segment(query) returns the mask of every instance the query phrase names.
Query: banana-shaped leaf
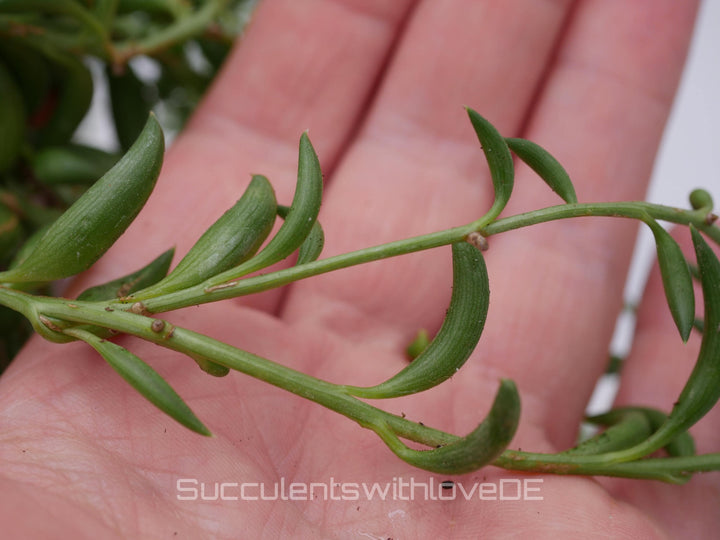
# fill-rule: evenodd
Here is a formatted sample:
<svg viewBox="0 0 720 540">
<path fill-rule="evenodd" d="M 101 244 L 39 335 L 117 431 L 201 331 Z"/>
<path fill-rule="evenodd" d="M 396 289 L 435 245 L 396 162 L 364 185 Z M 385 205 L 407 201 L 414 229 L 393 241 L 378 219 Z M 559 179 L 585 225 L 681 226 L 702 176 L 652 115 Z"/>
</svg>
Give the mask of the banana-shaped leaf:
<svg viewBox="0 0 720 540">
<path fill-rule="evenodd" d="M 198 284 L 219 273 L 234 267 L 254 254 L 271 231 L 276 215 L 276 201 L 273 188 L 264 176 L 255 175 L 242 197 L 212 225 L 205 232 L 168 276 L 153 286 L 134 295 L 134 299 L 143 299 L 183 289 Z"/>
<path fill-rule="evenodd" d="M 350 386 L 344 387 L 349 393 L 358 397 L 377 399 L 396 397 L 422 391 L 437 385 L 455 374 L 469 357 L 477 345 L 485 323 L 489 302 L 489 287 L 487 270 L 481 252 L 467 242 L 453 243 L 453 287 L 451 299 L 444 322 L 432 342 L 404 369 L 386 381 L 375 386 L 366 388 Z"/>
<path fill-rule="evenodd" d="M 706 414 L 717 402 L 720 397 L 720 262 L 710 247 L 695 228 L 690 225 L 699 270 L 704 301 L 704 328 L 700 351 L 694 368 L 668 418 L 650 438 L 645 446 L 663 447 L 679 434 L 686 431 Z"/>
<path fill-rule="evenodd" d="M 567 203 L 578 203 L 577 198 L 573 184 L 568 174 L 559 162 L 548 152 L 536 143 L 524 139 L 516 138 L 505 138 L 506 141 L 511 151 L 515 153 L 520 159 L 528 165 L 545 181 L 547 185 L 563 199 Z"/>
<path fill-rule="evenodd" d="M 161 167 L 164 148 L 162 131 L 155 118 L 151 116 L 137 141 L 118 163 L 90 188 L 64 213 L 49 228 L 22 263 L 10 270 L 0 273 L 0 282 L 22 283 L 27 282 L 47 282 L 71 276 L 87 269 L 116 241 L 138 214 L 152 191 Z"/>
<path fill-rule="evenodd" d="M 84 341 L 99 353 L 108 363 L 117 372 L 135 389 L 158 408 L 186 427 L 202 435 L 211 436 L 211 432 L 202 423 L 182 399 L 158 373 L 138 357 L 122 347 L 109 341 L 102 339 L 87 331 L 68 329 L 66 333 Z"/>
<path fill-rule="evenodd" d="M 697 362 L 675 406 L 669 416 L 668 423 L 693 425 L 713 407 L 720 397 L 720 262 L 715 254 L 696 229 L 690 226 L 699 269 L 704 300 L 704 333 Z"/>
<path fill-rule="evenodd" d="M 589 455 L 595 455 L 612 452 L 629 448 L 647 439 L 653 432 L 648 418 L 639 411 L 626 411 L 623 415 L 617 414 L 610 416 L 605 415 L 588 418 L 589 422 L 608 427 L 604 431 L 584 441 L 575 447 L 561 453 L 574 456 Z"/>
<path fill-rule="evenodd" d="M 316 220 L 310 232 L 298 249 L 298 257 L 295 265 L 299 265 L 315 261 L 320 255 L 324 246 L 324 232 L 319 221 Z M 277 212 L 282 219 L 286 218 L 290 210 L 288 206 L 278 205 Z"/>
<path fill-rule="evenodd" d="M 616 425 L 624 420 L 628 415 L 642 414 L 650 429 L 650 433 L 654 432 L 666 422 L 668 415 L 659 410 L 647 407 L 635 407 L 629 406 L 616 408 L 606 413 L 587 418 L 588 422 L 601 425 Z M 681 457 L 695 455 L 696 453 L 694 439 L 687 431 L 679 433 L 669 442 L 663 447 L 669 456 Z"/>
<path fill-rule="evenodd" d="M 444 474 L 461 474 L 474 471 L 490 463 L 507 448 L 513 438 L 519 422 L 520 412 L 520 399 L 515 384 L 509 380 L 502 380 L 489 414 L 478 427 L 465 437 L 444 446 L 429 450 L 419 450 L 411 449 L 399 440 L 389 429 L 378 433 L 391 450 L 400 458 L 410 464 L 428 471 Z"/>
<path fill-rule="evenodd" d="M 679 246 L 666 230 L 653 220 L 650 219 L 646 221 L 653 233 L 655 239 L 660 270 L 666 298 L 674 321 L 684 342 L 688 340 L 691 331 L 693 327 L 695 316 L 695 301 L 691 274 L 685 258 Z"/>
<path fill-rule="evenodd" d="M 490 171 L 495 194 L 495 200 L 485 219 L 491 220 L 497 217 L 506 205 L 511 195 L 514 182 L 514 166 L 510 150 L 506 142 L 493 125 L 475 111 L 468 107 L 467 111 L 473 127 L 482 146 Z"/>
<path fill-rule="evenodd" d="M 144 267 L 130 274 L 103 284 L 92 287 L 82 292 L 76 299 L 86 301 L 99 301 L 110 300 L 124 297 L 136 291 L 149 286 L 157 282 L 167 274 L 174 252 L 174 248 L 171 248 Z"/>
<path fill-rule="evenodd" d="M 256 256 L 233 269 L 218 275 L 208 282 L 209 287 L 215 286 L 269 266 L 286 258 L 301 246 L 311 232 L 318 216 L 321 201 L 323 181 L 318 158 L 306 133 L 301 136 L 299 147 L 298 178 L 294 197 L 284 222 L 274 237 Z"/>
</svg>

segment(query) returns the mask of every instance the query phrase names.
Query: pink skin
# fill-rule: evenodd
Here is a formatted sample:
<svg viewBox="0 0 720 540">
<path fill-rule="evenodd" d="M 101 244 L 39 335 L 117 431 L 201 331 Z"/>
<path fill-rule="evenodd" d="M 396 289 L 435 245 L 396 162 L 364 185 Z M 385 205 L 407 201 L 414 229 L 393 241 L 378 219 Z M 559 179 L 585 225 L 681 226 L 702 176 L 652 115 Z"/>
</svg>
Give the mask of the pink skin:
<svg viewBox="0 0 720 540">
<path fill-rule="evenodd" d="M 73 292 L 139 267 L 172 244 L 182 253 L 238 197 L 253 172 L 267 174 L 284 204 L 292 198 L 299 134 L 307 128 L 322 161 L 327 189 L 321 216 L 329 255 L 469 222 L 490 206 L 492 194 L 482 154 L 461 106 L 473 106 L 508 136 L 524 136 L 547 146 L 569 170 L 581 201 L 641 199 L 683 63 L 696 3 L 671 0 L 522 1 L 434 0 L 265 0 L 242 43 L 189 126 L 169 152 L 158 187 L 138 221 L 97 266 L 70 286 Z M 541 501 L 514 502 L 486 501 L 178 501 L 175 482 L 182 477 L 209 482 L 377 482 L 436 479 L 397 460 L 375 436 L 342 417 L 285 392 L 236 373 L 220 380 L 202 374 L 191 360 L 140 342 L 121 340 L 164 374 L 216 436 L 210 439 L 192 434 L 152 408 L 84 345 L 52 345 L 35 338 L 0 380 L 0 521 L 7 537 L 179 537 L 495 538 L 507 534 L 536 538 L 586 537 L 643 538 L 670 536 L 711 537 L 720 527 L 718 474 L 701 475 L 682 487 L 649 482 L 516 475 L 490 467 L 464 477 L 464 485 L 513 478 L 542 478 Z M 636 225 L 604 218 L 551 224 L 491 238 L 487 255 L 493 301 L 482 343 L 461 373 L 439 389 L 386 404 L 387 409 L 456 433 L 468 432 L 486 412 L 500 376 L 516 380 L 525 406 L 513 448 L 546 452 L 570 446 L 595 380 L 604 368 Z M 247 299 L 185 310 L 171 316 L 172 321 L 329 380 L 356 384 L 377 382 L 403 366 L 402 350 L 419 327 L 437 329 L 450 296 L 450 251 L 443 249 L 340 272 Z M 629 361 L 621 402 L 671 406 L 697 349 L 697 340 L 680 347 L 656 277 L 651 280 L 640 313 L 637 348 Z M 525 167 L 518 167 L 515 194 L 506 214 L 556 203 L 558 199 Z M 717 450 L 720 415 L 713 413 L 694 429 L 701 451 Z"/>
</svg>

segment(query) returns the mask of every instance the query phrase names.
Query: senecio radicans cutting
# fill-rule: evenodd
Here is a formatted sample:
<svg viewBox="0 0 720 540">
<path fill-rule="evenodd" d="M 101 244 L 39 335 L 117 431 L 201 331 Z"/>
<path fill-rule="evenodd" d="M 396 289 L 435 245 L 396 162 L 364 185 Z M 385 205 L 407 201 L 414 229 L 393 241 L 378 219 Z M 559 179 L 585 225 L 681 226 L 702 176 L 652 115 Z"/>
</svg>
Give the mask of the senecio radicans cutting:
<svg viewBox="0 0 720 540">
<path fill-rule="evenodd" d="M 490 464 L 508 469 L 561 474 L 621 476 L 684 483 L 695 473 L 720 470 L 720 453 L 698 455 L 688 430 L 715 406 L 720 396 L 720 263 L 705 238 L 720 244 L 720 230 L 715 224 L 711 197 L 703 189 L 691 192 L 689 210 L 640 202 L 580 203 L 567 172 L 547 151 L 529 140 L 502 137 L 485 118 L 468 108 L 469 118 L 487 160 L 495 197 L 488 211 L 470 224 L 321 259 L 324 235 L 318 218 L 323 186 L 318 158 L 306 133 L 300 136 L 297 184 L 290 206 L 278 205 L 272 185 L 265 176 L 255 175 L 238 201 L 211 226 L 169 274 L 173 250 L 168 250 L 134 273 L 88 289 L 74 299 L 31 294 L 38 286 L 83 272 L 96 262 L 128 227 L 150 195 L 160 170 L 164 151 L 163 133 L 153 115 L 127 153 L 48 228 L 0 276 L 0 304 L 24 315 L 43 338 L 59 343 L 81 340 L 89 345 L 146 399 L 179 423 L 204 436 L 211 432 L 153 367 L 109 338 L 125 333 L 189 356 L 207 374 L 224 377 L 232 369 L 279 387 L 343 415 L 375 433 L 397 457 L 421 469 L 449 475 L 470 472 Z M 490 287 L 484 256 L 493 236 L 540 223 L 584 216 L 629 217 L 647 224 L 653 234 L 667 302 L 682 342 L 694 331 L 703 334 L 696 365 L 669 414 L 640 405 L 618 408 L 586 419 L 604 430 L 570 449 L 552 455 L 508 450 L 520 419 L 520 398 L 514 382 L 503 378 L 487 416 L 467 436 L 454 435 L 387 412 L 366 402 L 418 393 L 438 385 L 461 370 L 480 340 L 489 307 Z M 155 317 L 161 313 L 281 287 L 301 279 L 373 261 L 438 247 L 451 246 L 453 277 L 451 298 L 442 326 L 432 340 L 422 331 L 410 348 L 413 360 L 395 375 L 371 387 L 329 383 Z M 514 176 L 513 154 L 526 163 L 562 200 L 561 204 L 507 217 L 499 218 L 513 192 Z M 657 220 L 677 223 L 690 229 L 696 261 L 689 263 L 673 239 Z M 696 321 L 693 272 L 701 284 L 705 318 Z M 296 254 L 294 266 L 262 274 L 255 273 Z M 410 448 L 404 440 L 424 445 L 426 449 Z M 278 216 L 284 222 L 270 239 Z"/>
</svg>

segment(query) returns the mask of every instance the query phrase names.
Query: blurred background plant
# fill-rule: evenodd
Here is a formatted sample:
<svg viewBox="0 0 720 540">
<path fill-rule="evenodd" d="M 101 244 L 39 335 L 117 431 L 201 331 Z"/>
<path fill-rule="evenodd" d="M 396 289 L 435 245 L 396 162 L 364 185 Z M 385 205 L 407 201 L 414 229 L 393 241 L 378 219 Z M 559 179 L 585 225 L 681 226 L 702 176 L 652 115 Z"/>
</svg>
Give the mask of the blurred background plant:
<svg viewBox="0 0 720 540">
<path fill-rule="evenodd" d="M 0 0 L 0 271 L 19 263 L 42 231 L 118 160 L 140 133 L 151 110 L 155 112 L 169 137 L 180 130 L 219 70 L 234 41 L 245 27 L 258 0 Z M 101 85 L 109 90 L 110 115 L 118 144 L 111 152 L 73 139 L 78 127 L 88 113 L 94 94 Z M 4 370 L 33 330 L 19 314 L 0 306 L 0 373 Z"/>
</svg>

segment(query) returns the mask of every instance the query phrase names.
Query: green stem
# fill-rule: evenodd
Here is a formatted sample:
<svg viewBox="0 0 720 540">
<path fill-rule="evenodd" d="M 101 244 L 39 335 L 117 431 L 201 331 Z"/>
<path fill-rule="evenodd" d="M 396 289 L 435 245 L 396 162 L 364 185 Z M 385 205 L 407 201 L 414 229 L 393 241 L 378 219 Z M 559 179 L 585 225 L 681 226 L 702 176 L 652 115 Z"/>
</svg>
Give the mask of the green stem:
<svg viewBox="0 0 720 540">
<path fill-rule="evenodd" d="M 169 26 L 160 31 L 154 33 L 141 40 L 122 43 L 115 46 L 114 55 L 114 63 L 122 65 L 133 55 L 142 54 L 151 55 L 203 32 L 207 26 L 225 6 L 228 0 L 210 0 L 202 7 L 193 13 L 184 16 Z"/>
<path fill-rule="evenodd" d="M 336 270 L 383 259 L 439 247 L 461 241 L 476 229 L 482 219 L 471 224 L 355 251 L 270 273 L 210 287 L 206 282 L 190 288 L 147 300 L 145 304 L 149 312 L 158 313 L 210 302 L 247 295 L 283 286 L 296 281 Z M 554 220 L 583 217 L 616 217 L 646 220 L 648 215 L 657 219 L 688 225 L 692 223 L 720 245 L 720 228 L 707 225 L 705 221 L 706 213 L 641 202 L 626 203 L 591 203 L 559 205 L 497 220 L 480 231 L 485 237 L 516 229 Z M 211 278 L 216 284 L 222 279 L 223 273 Z M 232 270 L 227 273 L 229 280 L 233 275 Z"/>
<path fill-rule="evenodd" d="M 41 316 L 50 318 L 59 325 L 64 321 L 107 328 L 135 336 L 169 349 L 184 353 L 210 358 L 215 362 L 263 381 L 320 404 L 353 420 L 364 427 L 373 429 L 377 426 L 388 425 L 398 436 L 434 447 L 458 439 L 458 437 L 411 421 L 376 408 L 346 393 L 341 386 L 324 381 L 192 331 L 165 323 L 163 332 L 152 330 L 153 319 L 125 311 L 109 310 L 95 303 L 34 296 L 16 290 L 0 287 L 0 303 L 17 310 L 32 319 Z M 52 328 L 45 332 L 53 332 Z"/>
<path fill-rule="evenodd" d="M 602 456 L 584 456 L 570 460 L 565 454 L 539 454 L 508 450 L 494 461 L 493 465 L 509 470 L 571 475 L 596 476 L 609 476 L 644 479 L 652 479 L 675 483 L 684 482 L 690 474 L 698 472 L 712 472 L 720 470 L 720 453 L 681 457 L 649 458 L 620 463 L 601 463 L 590 458 L 597 458 Z"/>
<path fill-rule="evenodd" d="M 154 313 L 169 311 L 181 308 L 255 293 L 283 286 L 302 279 L 365 263 L 443 246 L 461 241 L 473 230 L 465 226 L 368 248 L 315 261 L 274 272 L 240 280 L 209 288 L 206 283 L 144 301 L 147 310 Z M 214 276 L 212 280 L 217 280 L 219 276 Z"/>
<path fill-rule="evenodd" d="M 720 228 L 710 225 L 706 221 L 708 213 L 703 210 L 688 210 L 645 202 L 614 202 L 610 203 L 577 203 L 554 206 L 517 215 L 497 220 L 479 230 L 485 237 L 532 225 L 555 220 L 579 217 L 618 217 L 644 220 L 647 215 L 655 219 L 686 225 L 692 224 L 697 228 L 705 233 L 720 245 Z"/>
<path fill-rule="evenodd" d="M 172 350 L 203 357 L 308 399 L 339 413 L 376 432 L 389 427 L 397 436 L 433 447 L 456 441 L 459 437 L 385 412 L 346 393 L 341 386 L 324 381 L 220 342 L 201 334 L 165 323 L 163 332 L 152 330 L 153 319 L 126 311 L 128 305 L 78 301 L 34 296 L 10 288 L 0 287 L 0 303 L 24 314 L 46 338 L 57 341 L 67 339 L 57 326 L 77 324 L 94 325 L 133 335 Z M 207 289 L 205 284 L 148 300 L 145 307 L 153 313 L 244 295 L 281 286 L 308 277 L 368 262 L 442 246 L 464 240 L 478 222 L 468 225 L 369 248 L 242 280 Z M 622 451 L 597 455 L 539 454 L 507 450 L 493 464 L 507 469 L 561 474 L 621 476 L 679 482 L 690 473 L 720 469 L 720 454 L 636 460 L 640 455 L 626 456 Z M 716 241 L 720 241 L 720 229 L 707 225 L 704 212 L 683 210 L 646 203 L 592 203 L 562 205 L 497 220 L 480 231 L 484 237 L 543 222 L 574 217 L 605 216 L 632 218 L 645 220 L 649 217 L 685 224 L 694 223 Z"/>
<path fill-rule="evenodd" d="M 379 432 L 387 426 L 399 437 L 434 447 L 457 441 L 459 437 L 386 412 L 345 393 L 340 385 L 327 382 L 189 330 L 173 326 L 166 322 L 162 332 L 153 331 L 151 318 L 119 310 L 109 310 L 95 303 L 34 296 L 0 286 L 0 303 L 23 313 L 36 323 L 39 315 L 52 319 L 56 324 L 71 323 L 95 325 L 116 330 L 182 353 L 199 355 L 310 400 L 354 420 L 361 426 Z M 720 454 L 709 454 L 700 456 L 646 459 L 632 462 L 616 463 L 601 455 L 540 454 L 510 450 L 506 450 L 492 465 L 510 470 L 579 475 L 599 475 L 654 479 L 673 483 L 690 473 L 720 470 Z M 57 331 L 46 327 L 45 334 Z"/>
</svg>

